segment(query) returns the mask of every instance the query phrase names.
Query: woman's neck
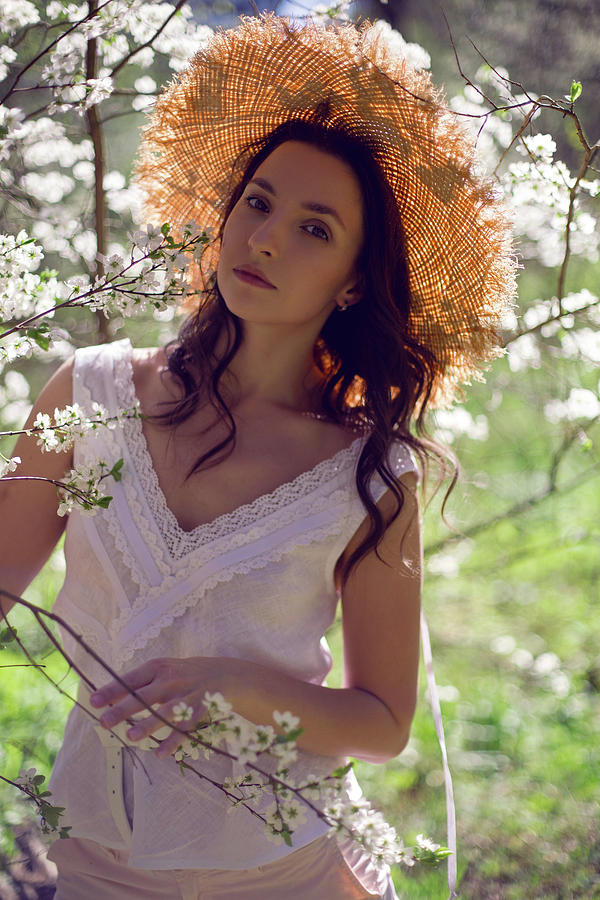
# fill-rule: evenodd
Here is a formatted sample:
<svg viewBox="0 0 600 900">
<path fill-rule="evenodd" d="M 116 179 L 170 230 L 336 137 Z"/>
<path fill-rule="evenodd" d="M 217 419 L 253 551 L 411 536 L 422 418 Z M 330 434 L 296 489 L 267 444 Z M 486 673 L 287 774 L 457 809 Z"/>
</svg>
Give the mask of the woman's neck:
<svg viewBox="0 0 600 900">
<path fill-rule="evenodd" d="M 304 411 L 313 409 L 321 378 L 315 367 L 313 357 L 313 339 L 295 330 L 284 333 L 279 326 L 276 330 L 268 326 L 242 323 L 243 337 L 241 345 L 229 366 L 227 374 L 224 378 L 224 386 L 231 392 L 237 404 L 278 406 L 290 410 Z M 220 349 L 224 349 L 224 339 Z"/>
</svg>

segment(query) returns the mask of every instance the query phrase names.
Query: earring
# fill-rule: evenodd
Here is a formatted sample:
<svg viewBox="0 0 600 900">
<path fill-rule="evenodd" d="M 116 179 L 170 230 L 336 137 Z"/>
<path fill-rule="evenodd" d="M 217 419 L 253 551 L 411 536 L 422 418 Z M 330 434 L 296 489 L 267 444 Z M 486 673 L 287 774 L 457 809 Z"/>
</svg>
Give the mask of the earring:
<svg viewBox="0 0 600 900">
<path fill-rule="evenodd" d="M 349 305 L 345 300 L 341 305 L 337 305 L 337 311 L 339 312 L 343 312 L 349 309 Z"/>
</svg>

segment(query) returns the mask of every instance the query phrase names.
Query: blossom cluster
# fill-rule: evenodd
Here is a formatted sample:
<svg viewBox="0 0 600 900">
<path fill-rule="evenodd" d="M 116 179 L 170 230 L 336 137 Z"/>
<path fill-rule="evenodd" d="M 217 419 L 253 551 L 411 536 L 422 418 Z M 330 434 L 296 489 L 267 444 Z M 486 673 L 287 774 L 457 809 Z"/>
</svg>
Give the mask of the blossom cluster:
<svg viewBox="0 0 600 900">
<path fill-rule="evenodd" d="M 533 256 L 547 266 L 554 267 L 564 251 L 564 235 L 570 208 L 573 203 L 571 222 L 569 226 L 570 242 L 570 252 L 595 262 L 600 258 L 600 235 L 596 229 L 595 219 L 579 200 L 579 196 L 584 195 L 594 198 L 600 195 L 600 179 L 582 179 L 577 183 L 578 197 L 572 200 L 571 193 L 576 184 L 576 179 L 564 162 L 554 159 L 556 145 L 550 134 L 535 134 L 524 137 L 521 152 L 528 155 L 528 160 L 511 163 L 502 179 L 502 184 L 506 198 L 519 213 L 514 222 L 515 231 L 525 239 L 521 246 L 522 255 Z"/>
<path fill-rule="evenodd" d="M 145 68 L 152 64 L 156 53 L 167 56 L 171 69 L 180 71 L 191 55 L 206 44 L 213 32 L 210 27 L 194 23 L 191 7 L 185 3 L 177 12 L 172 3 L 162 2 L 149 3 L 142 0 L 108 0 L 91 12 L 85 4 L 50 1 L 46 7 L 46 17 L 53 25 L 64 29 L 45 57 L 41 75 L 41 84 L 53 88 L 53 99 L 48 107 L 48 113 L 64 112 L 71 108 L 82 112 L 110 97 L 115 88 L 113 73 L 119 68 L 122 61 L 132 56 L 137 66 Z M 40 20 L 34 5 L 24 0 L 13 0 L 12 6 L 23 5 L 21 22 L 13 13 L 9 15 L 0 10 L 0 29 L 12 35 L 23 24 Z M 100 66 L 96 78 L 86 77 L 89 40 L 96 40 Z M 7 48 L 10 52 L 5 62 L 14 62 L 13 49 Z"/>
<path fill-rule="evenodd" d="M 290 713 L 274 713 L 273 717 L 280 730 L 278 734 L 272 726 L 256 726 L 233 711 L 231 706 L 220 693 L 211 694 L 207 692 L 204 701 L 208 714 L 189 735 L 175 752 L 175 759 L 180 762 L 187 757 L 198 760 L 201 750 L 207 759 L 211 756 L 213 747 L 217 747 L 224 743 L 228 752 L 241 763 L 255 763 L 261 754 L 268 753 L 277 760 L 276 772 L 280 772 L 295 761 L 297 753 L 294 743 L 298 733 L 297 728 L 299 720 Z M 182 710 L 178 707 L 178 713 L 182 715 Z"/>
<path fill-rule="evenodd" d="M 25 798 L 35 804 L 40 817 L 40 824 L 43 833 L 58 832 L 60 838 L 68 838 L 71 826 L 60 825 L 59 821 L 64 812 L 65 808 L 54 805 L 48 798 L 52 796 L 50 791 L 41 789 L 46 779 L 44 775 L 37 772 L 35 768 L 21 769 L 18 776 L 13 783 L 25 796 Z"/>
<path fill-rule="evenodd" d="M 0 234 L 0 321 L 6 322 L 25 316 L 21 324 L 4 331 L 0 338 L 15 334 L 27 323 L 28 329 L 0 350 L 0 358 L 11 360 L 30 354 L 34 343 L 49 346 L 52 336 L 44 320 L 52 316 L 57 308 L 83 306 L 111 315 L 134 316 L 145 312 L 149 307 L 163 312 L 169 305 L 186 297 L 191 290 L 185 276 L 190 263 L 199 261 L 212 237 L 210 229 L 201 230 L 194 222 L 184 227 L 182 242 L 175 242 L 166 223 L 159 229 L 151 224 L 130 234 L 132 248 L 128 257 L 116 251 L 110 257 L 99 255 L 104 272 L 92 281 L 85 276 L 58 281 L 55 273 L 46 271 L 39 274 L 34 271 L 43 257 L 43 250 L 23 231 L 16 236 Z"/>
<path fill-rule="evenodd" d="M 0 34 L 6 36 L 10 36 L 25 26 L 33 24 L 39 21 L 39 13 L 34 3 L 29 0 L 0 0 Z"/>
<path fill-rule="evenodd" d="M 103 460 L 98 460 L 95 465 L 72 469 L 61 482 L 57 490 L 60 500 L 57 513 L 60 517 L 70 514 L 77 506 L 82 513 L 90 516 L 95 514 L 98 508 L 107 508 L 112 498 L 104 493 L 100 483 L 110 476 L 116 481 L 120 480 L 123 460 L 119 459 L 112 467 Z"/>
<path fill-rule="evenodd" d="M 57 279 L 55 273 L 46 271 L 40 274 L 36 272 L 43 257 L 43 250 L 22 230 L 16 235 L 0 234 L 0 321 L 9 321 L 34 315 L 42 311 L 49 310 L 64 298 L 66 292 Z"/>
<path fill-rule="evenodd" d="M 118 416 L 110 416 L 104 406 L 94 401 L 91 415 L 87 415 L 83 409 L 77 402 L 60 409 L 55 408 L 53 416 L 43 413 L 38 413 L 31 428 L 26 431 L 26 435 L 36 435 L 38 444 L 44 451 L 67 452 L 73 445 L 75 440 L 84 436 L 102 426 L 112 429 L 124 423 L 126 418 L 139 417 L 139 407 L 120 411 Z"/>
<path fill-rule="evenodd" d="M 7 474 L 14 472 L 21 463 L 21 458 L 17 456 L 11 458 L 7 457 L 0 453 L 0 478 Z"/>
<path fill-rule="evenodd" d="M 395 864 L 413 865 L 418 854 L 413 855 L 402 844 L 394 828 L 388 824 L 382 814 L 363 798 L 351 799 L 347 790 L 346 777 L 352 765 L 343 766 L 322 779 L 310 774 L 298 784 L 289 772 L 297 757 L 296 741 L 302 731 L 299 719 L 290 712 L 273 712 L 273 719 L 277 727 L 253 724 L 237 714 L 221 693 L 207 693 L 204 698 L 206 715 L 187 736 L 173 755 L 184 773 L 188 760 L 198 760 L 201 751 L 207 759 L 220 749 L 246 769 L 241 775 L 226 778 L 222 785 L 233 808 L 247 806 L 259 800 L 268 792 L 274 798 L 269 806 L 260 808 L 266 836 L 271 842 L 291 844 L 295 829 L 305 821 L 310 808 L 329 825 L 340 841 L 351 839 L 359 843 L 377 868 Z M 417 849 L 441 859 L 446 851 L 421 836 L 423 844 Z M 174 707 L 176 721 L 188 721 L 194 711 L 183 702 Z M 265 756 L 275 761 L 275 772 L 260 767 Z"/>
</svg>

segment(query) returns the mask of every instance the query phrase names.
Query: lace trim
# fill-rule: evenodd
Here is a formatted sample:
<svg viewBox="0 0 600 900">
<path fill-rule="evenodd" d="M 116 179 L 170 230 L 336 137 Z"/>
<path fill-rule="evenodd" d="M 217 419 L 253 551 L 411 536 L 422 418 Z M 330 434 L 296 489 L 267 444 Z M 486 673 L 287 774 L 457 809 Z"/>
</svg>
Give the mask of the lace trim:
<svg viewBox="0 0 600 900">
<path fill-rule="evenodd" d="M 267 552 L 224 568 L 203 579 L 200 586 L 183 596 L 151 624 L 144 623 L 143 631 L 121 648 L 116 650 L 116 665 L 120 666 L 129 661 L 136 651 L 142 650 L 166 628 L 173 624 L 174 620 L 185 614 L 193 606 L 199 608 L 200 602 L 204 596 L 218 585 L 232 580 L 235 576 L 244 575 L 278 561 L 298 547 L 325 540 L 343 531 L 345 522 L 337 519 L 324 526 L 293 537 Z M 152 590 L 146 600 L 146 606 L 157 594 L 165 590 L 163 586 Z M 115 623 L 113 639 L 118 646 L 121 628 L 119 623 Z"/>
<path fill-rule="evenodd" d="M 259 521 L 285 510 L 290 505 L 328 484 L 358 458 L 357 450 L 365 436 L 359 436 L 349 445 L 307 471 L 254 500 L 197 527 L 189 532 L 182 529 L 168 505 L 154 468 L 140 419 L 131 419 L 124 426 L 131 455 L 134 460 L 137 474 L 156 525 L 172 559 L 177 562 L 222 538 L 230 538 Z M 115 382 L 119 404 L 126 408 L 137 403 L 133 378 L 133 370 L 130 352 L 117 361 Z M 126 489 L 128 497 L 132 498 L 131 505 L 136 524 L 154 553 L 161 553 L 156 531 L 149 527 L 141 505 L 135 496 L 135 492 Z M 274 529 L 282 524 L 279 520 L 274 523 Z M 297 509 L 291 518 L 299 516 Z M 265 533 L 272 529 L 266 524 Z"/>
<path fill-rule="evenodd" d="M 225 555 L 243 546 L 257 542 L 270 533 L 277 534 L 280 530 L 297 518 L 297 512 L 289 508 L 285 508 L 276 515 L 270 516 L 268 522 L 260 524 L 249 530 L 231 535 L 225 535 L 219 540 L 200 547 L 196 553 L 186 559 L 186 565 L 181 567 L 158 586 L 150 588 L 138 597 L 128 612 L 122 614 L 117 623 L 117 631 L 125 627 L 129 621 L 144 610 L 158 593 L 162 593 L 188 578 L 195 572 L 201 569 L 210 561 Z M 342 489 L 332 494 L 317 498 L 311 505 L 311 515 L 316 515 L 327 510 L 332 520 L 346 523 L 340 506 L 347 503 L 347 490 Z M 299 532 L 285 542 L 286 552 L 292 552 L 295 546 L 305 545 L 322 538 L 324 525 L 305 527 L 304 532 Z M 256 555 L 255 559 L 261 559 L 265 552 Z M 227 571 L 228 567 L 224 564 L 223 571 Z M 345 525 L 340 524 L 340 532 Z"/>
<path fill-rule="evenodd" d="M 112 625 L 113 639 L 118 647 L 122 628 L 131 622 L 155 600 L 204 566 L 210 560 L 277 532 L 294 521 L 301 522 L 327 510 L 331 518 L 327 521 L 282 540 L 275 546 L 250 558 L 228 566 L 205 577 L 201 589 L 186 589 L 186 595 L 179 598 L 154 622 L 122 648 L 120 660 L 124 662 L 145 646 L 217 584 L 266 566 L 293 552 L 295 547 L 324 540 L 345 530 L 354 518 L 349 466 L 358 457 L 357 448 L 366 438 L 362 435 L 338 453 L 287 483 L 243 506 L 189 532 L 183 531 L 168 506 L 155 472 L 140 420 L 131 419 L 124 423 L 123 433 L 102 432 L 102 441 L 117 459 L 127 448 L 132 462 L 131 469 L 116 488 L 123 493 L 137 528 L 163 577 L 160 585 L 150 586 L 130 548 L 130 543 L 121 526 L 115 504 L 110 506 L 102 518 L 133 580 L 140 589 L 132 607 L 124 611 Z M 131 345 L 127 341 L 111 358 L 117 405 L 126 409 L 137 404 L 131 359 Z M 82 377 L 78 380 L 80 393 L 91 406 L 92 395 Z M 398 458 L 402 471 L 406 460 L 413 467 L 407 448 L 399 448 L 402 452 Z M 155 520 L 148 517 L 148 510 L 140 500 L 143 491 Z M 181 557 L 168 559 L 167 548 Z M 328 489 L 315 494 L 320 486 Z M 136 484 L 136 473 L 142 489 Z"/>
</svg>

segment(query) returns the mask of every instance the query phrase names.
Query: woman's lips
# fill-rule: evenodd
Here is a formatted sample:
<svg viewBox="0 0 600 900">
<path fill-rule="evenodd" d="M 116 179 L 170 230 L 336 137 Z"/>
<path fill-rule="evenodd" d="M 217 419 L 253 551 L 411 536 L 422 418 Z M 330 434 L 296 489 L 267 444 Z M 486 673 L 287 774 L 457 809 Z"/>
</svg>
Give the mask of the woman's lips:
<svg viewBox="0 0 600 900">
<path fill-rule="evenodd" d="M 247 283 L 260 287 L 270 289 L 275 289 L 275 286 L 271 284 L 262 278 L 246 270 L 233 268 L 233 273 L 241 280 Z"/>
</svg>

